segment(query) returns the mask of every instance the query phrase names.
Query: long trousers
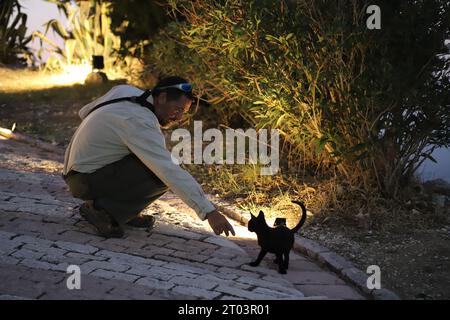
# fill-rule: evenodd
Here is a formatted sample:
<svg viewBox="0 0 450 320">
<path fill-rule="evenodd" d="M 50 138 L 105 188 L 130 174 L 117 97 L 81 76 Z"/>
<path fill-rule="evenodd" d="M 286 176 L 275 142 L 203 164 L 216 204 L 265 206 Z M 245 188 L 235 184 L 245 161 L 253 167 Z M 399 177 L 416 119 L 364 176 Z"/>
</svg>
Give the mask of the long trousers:
<svg viewBox="0 0 450 320">
<path fill-rule="evenodd" d="M 74 197 L 85 200 L 94 200 L 94 207 L 98 209 L 105 209 L 116 221 L 119 225 L 123 225 L 135 217 L 150 204 L 163 195 L 168 189 L 166 185 L 146 166 L 132 153 L 122 159 L 97 170 L 92 173 L 82 173 L 71 171 L 64 177 L 64 179 Z"/>
</svg>

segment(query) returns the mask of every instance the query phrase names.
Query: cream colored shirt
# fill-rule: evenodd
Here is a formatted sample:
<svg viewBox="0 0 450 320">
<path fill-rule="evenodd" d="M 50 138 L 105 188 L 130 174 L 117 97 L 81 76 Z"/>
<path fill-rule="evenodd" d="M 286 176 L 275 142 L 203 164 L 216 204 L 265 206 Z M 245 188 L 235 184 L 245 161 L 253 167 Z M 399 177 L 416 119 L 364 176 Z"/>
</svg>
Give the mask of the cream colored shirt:
<svg viewBox="0 0 450 320">
<path fill-rule="evenodd" d="M 66 151 L 63 171 L 64 175 L 73 170 L 84 173 L 91 173 L 104 166 L 119 160 L 132 152 L 176 194 L 197 213 L 200 219 L 206 220 L 206 213 L 213 211 L 215 207 L 206 197 L 201 187 L 191 175 L 172 161 L 171 153 L 167 150 L 164 136 L 161 131 L 158 119 L 152 111 L 137 104 L 125 101 L 103 106 L 88 115 L 89 111 L 97 105 L 103 102 L 121 97 L 136 96 L 142 95 L 143 91 L 135 87 L 127 85 L 120 85 L 111 89 L 108 93 L 83 107 L 79 112 L 82 122 L 76 131 Z M 153 99 L 151 95 L 147 100 L 153 104 Z"/>
</svg>

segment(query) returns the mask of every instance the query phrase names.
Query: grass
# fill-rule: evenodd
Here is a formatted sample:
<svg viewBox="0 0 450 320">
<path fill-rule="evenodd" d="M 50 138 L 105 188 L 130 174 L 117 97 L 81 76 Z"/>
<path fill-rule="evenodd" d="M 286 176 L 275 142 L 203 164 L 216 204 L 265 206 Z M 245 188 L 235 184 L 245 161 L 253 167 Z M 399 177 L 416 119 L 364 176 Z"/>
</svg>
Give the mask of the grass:
<svg viewBox="0 0 450 320">
<path fill-rule="evenodd" d="M 61 85 L 56 76 L 38 71 L 25 70 L 15 70 L 0 68 L 0 127 L 11 128 L 16 122 L 16 130 L 19 132 L 38 136 L 42 139 L 55 144 L 65 145 L 69 140 L 72 134 L 80 122 L 78 111 L 83 105 L 102 95 L 118 82 L 112 82 L 95 86 L 86 86 L 81 84 Z"/>
</svg>

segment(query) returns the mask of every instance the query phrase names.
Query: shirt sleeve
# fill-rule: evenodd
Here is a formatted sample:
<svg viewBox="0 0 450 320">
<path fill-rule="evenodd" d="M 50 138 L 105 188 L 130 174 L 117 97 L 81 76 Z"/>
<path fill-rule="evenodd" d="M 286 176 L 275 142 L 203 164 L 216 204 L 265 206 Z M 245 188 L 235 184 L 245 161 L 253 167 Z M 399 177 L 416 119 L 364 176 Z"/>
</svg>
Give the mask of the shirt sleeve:
<svg viewBox="0 0 450 320">
<path fill-rule="evenodd" d="M 124 141 L 129 149 L 133 153 L 162 181 L 189 206 L 194 209 L 200 219 L 205 220 L 207 214 L 215 209 L 214 205 L 207 199 L 201 187 L 190 174 L 172 161 L 171 153 L 166 149 L 164 137 L 160 129 L 151 123 L 145 122 L 139 119 L 129 119 L 126 137 L 123 137 Z"/>
</svg>

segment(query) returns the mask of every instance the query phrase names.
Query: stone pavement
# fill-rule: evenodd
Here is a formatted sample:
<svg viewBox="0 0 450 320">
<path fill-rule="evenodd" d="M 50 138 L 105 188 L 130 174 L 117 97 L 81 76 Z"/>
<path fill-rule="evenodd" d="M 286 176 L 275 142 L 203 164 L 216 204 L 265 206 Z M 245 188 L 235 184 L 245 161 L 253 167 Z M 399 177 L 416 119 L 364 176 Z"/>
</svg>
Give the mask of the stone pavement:
<svg viewBox="0 0 450 320">
<path fill-rule="evenodd" d="M 96 235 L 94 228 L 78 215 L 80 201 L 71 197 L 60 175 L 62 155 L 36 148 L 20 142 L 9 140 L 0 140 L 0 299 L 231 299 L 269 300 L 278 299 L 365 299 L 359 292 L 331 272 L 323 269 L 306 257 L 292 251 L 290 267 L 287 275 L 279 275 L 271 254 L 267 256 L 258 268 L 247 266 L 256 256 L 259 251 L 255 234 L 235 222 L 231 221 L 237 233 L 235 237 L 216 236 L 210 229 L 207 222 L 200 221 L 192 211 L 172 193 L 168 193 L 146 209 L 145 213 L 157 216 L 156 227 L 150 231 L 128 228 L 124 239 L 105 239 Z M 79 266 L 81 271 L 81 289 L 68 290 L 67 281 L 72 274 L 66 271 L 69 265 Z"/>
</svg>

